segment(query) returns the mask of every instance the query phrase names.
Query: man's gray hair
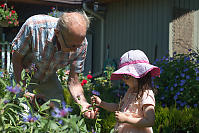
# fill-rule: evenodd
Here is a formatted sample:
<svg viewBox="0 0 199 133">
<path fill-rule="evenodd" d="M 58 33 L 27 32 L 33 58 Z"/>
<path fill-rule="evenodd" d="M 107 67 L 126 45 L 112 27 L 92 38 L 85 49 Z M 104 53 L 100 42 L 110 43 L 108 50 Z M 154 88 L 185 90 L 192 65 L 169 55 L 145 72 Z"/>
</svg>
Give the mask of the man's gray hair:
<svg viewBox="0 0 199 133">
<path fill-rule="evenodd" d="M 57 25 L 58 30 L 59 29 L 66 28 L 68 31 L 68 26 L 67 28 L 69 21 L 70 23 L 70 17 L 66 16 L 68 15 L 66 14 L 71 12 L 64 12 L 59 18 Z M 74 11 L 83 17 L 86 23 L 86 28 L 88 29 L 90 25 L 90 17 L 88 17 L 84 11 Z"/>
</svg>

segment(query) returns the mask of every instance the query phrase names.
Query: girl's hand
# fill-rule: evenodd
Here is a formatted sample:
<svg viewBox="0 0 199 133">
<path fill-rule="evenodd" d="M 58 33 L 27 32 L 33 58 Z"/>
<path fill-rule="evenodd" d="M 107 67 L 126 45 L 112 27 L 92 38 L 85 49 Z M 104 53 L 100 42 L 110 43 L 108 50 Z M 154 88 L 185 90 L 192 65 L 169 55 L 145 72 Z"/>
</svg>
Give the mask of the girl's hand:
<svg viewBox="0 0 199 133">
<path fill-rule="evenodd" d="M 125 122 L 126 122 L 126 118 L 129 117 L 124 113 L 119 111 L 115 111 L 115 117 L 117 121 L 122 123 Z"/>
<path fill-rule="evenodd" d="M 102 101 L 98 96 L 94 95 L 91 97 L 91 103 L 97 105 L 95 106 L 100 106 L 100 105 Z"/>
</svg>

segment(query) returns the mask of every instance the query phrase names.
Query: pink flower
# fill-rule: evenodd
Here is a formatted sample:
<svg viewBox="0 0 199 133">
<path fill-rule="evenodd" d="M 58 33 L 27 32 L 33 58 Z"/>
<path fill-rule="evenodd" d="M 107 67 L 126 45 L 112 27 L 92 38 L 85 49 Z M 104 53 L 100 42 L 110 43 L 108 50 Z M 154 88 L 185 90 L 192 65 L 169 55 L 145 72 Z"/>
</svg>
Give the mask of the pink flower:
<svg viewBox="0 0 199 133">
<path fill-rule="evenodd" d="M 0 6 L 3 8 L 6 6 L 3 4 Z"/>
</svg>

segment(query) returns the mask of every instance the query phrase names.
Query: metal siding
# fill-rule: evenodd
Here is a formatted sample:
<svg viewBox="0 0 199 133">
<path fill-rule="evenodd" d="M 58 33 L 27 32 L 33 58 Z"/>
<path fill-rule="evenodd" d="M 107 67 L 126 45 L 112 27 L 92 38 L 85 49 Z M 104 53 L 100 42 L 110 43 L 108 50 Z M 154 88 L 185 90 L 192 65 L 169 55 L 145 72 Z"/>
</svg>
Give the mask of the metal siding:
<svg viewBox="0 0 199 133">
<path fill-rule="evenodd" d="M 107 17 L 106 21 L 116 21 L 110 25 L 106 25 L 105 44 L 109 41 L 111 46 L 110 57 L 113 59 L 117 59 L 125 52 L 131 49 L 141 49 L 149 56 L 150 60 L 154 60 L 155 49 L 155 45 L 158 44 L 158 55 L 159 57 L 166 54 L 168 51 L 168 27 L 169 23 L 168 19 L 171 12 L 169 7 L 169 3 L 167 0 L 161 1 L 163 0 L 135 0 L 131 1 L 127 0 L 124 0 L 117 3 L 113 3 L 111 7 L 112 7 L 112 11 L 107 12 Z M 109 16 L 117 16 L 111 19 L 115 20 L 109 20 L 112 18 Z M 110 36 L 111 33 L 113 38 L 109 38 Z"/>
<path fill-rule="evenodd" d="M 96 34 L 93 34 L 93 56 L 92 60 L 93 58 L 92 62 L 96 65 L 93 65 L 92 70 L 93 72 L 97 72 L 100 71 L 100 66 L 99 68 L 100 64 L 99 66 L 100 62 L 100 51 L 101 53 L 100 48 L 100 32 L 101 34 L 100 27 L 101 27 L 100 22 L 97 18 L 94 18 L 92 22 L 94 25 L 95 26 L 92 26 L 94 31 L 98 31 L 94 33 Z"/>
<path fill-rule="evenodd" d="M 188 9 L 193 10 L 198 10 L 199 6 L 199 1 L 197 0 L 174 0 L 174 4 L 175 2 L 174 6 L 180 8 Z"/>
<path fill-rule="evenodd" d="M 105 46 L 110 43 L 110 58 L 119 60 L 120 56 L 125 52 L 131 49 L 140 49 L 144 51 L 148 56 L 150 61 L 153 62 L 155 58 L 155 49 L 156 45 L 158 46 L 157 55 L 157 59 L 168 54 L 169 46 L 169 24 L 172 20 L 173 14 L 173 7 L 188 8 L 192 10 L 198 9 L 199 4 L 199 0 L 189 0 L 191 1 L 183 0 L 127 0 L 123 0 L 119 2 L 114 2 L 107 5 L 107 11 L 105 17 Z"/>
</svg>

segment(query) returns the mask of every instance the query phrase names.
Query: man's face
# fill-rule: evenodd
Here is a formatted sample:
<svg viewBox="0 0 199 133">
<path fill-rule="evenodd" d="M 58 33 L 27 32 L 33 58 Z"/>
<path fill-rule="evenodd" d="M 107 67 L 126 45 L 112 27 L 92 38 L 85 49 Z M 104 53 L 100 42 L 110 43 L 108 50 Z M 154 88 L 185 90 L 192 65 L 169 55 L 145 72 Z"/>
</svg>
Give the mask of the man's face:
<svg viewBox="0 0 199 133">
<path fill-rule="evenodd" d="M 73 33 L 68 32 L 61 29 L 62 30 L 59 30 L 57 35 L 59 43 L 60 43 L 61 47 L 61 51 L 66 52 L 75 52 L 77 48 L 81 47 L 84 40 L 85 36 L 80 36 Z"/>
</svg>

